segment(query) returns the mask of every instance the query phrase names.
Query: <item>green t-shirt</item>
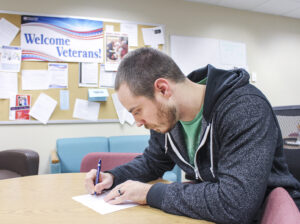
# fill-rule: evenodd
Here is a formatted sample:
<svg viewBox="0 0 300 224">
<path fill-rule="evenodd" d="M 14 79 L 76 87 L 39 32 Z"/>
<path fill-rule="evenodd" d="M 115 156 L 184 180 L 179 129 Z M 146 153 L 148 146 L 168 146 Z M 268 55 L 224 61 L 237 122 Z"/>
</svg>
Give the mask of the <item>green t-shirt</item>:
<svg viewBox="0 0 300 224">
<path fill-rule="evenodd" d="M 182 125 L 184 132 L 184 136 L 188 152 L 189 160 L 190 164 L 194 165 L 194 161 L 195 153 L 199 145 L 200 139 L 200 133 L 202 126 L 203 108 L 203 104 L 200 111 L 192 121 L 180 121 Z M 199 84 L 206 84 L 207 78 L 204 79 L 197 83 Z"/>
</svg>

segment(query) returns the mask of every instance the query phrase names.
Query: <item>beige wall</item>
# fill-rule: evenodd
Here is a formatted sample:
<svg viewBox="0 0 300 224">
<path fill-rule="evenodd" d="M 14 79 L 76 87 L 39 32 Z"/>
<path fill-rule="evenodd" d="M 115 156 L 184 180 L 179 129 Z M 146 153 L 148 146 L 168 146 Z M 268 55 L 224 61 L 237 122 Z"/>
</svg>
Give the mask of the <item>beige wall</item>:
<svg viewBox="0 0 300 224">
<path fill-rule="evenodd" d="M 183 35 L 222 39 L 246 43 L 249 72 L 257 72 L 257 80 L 255 84 L 266 94 L 273 106 L 284 105 L 300 105 L 299 93 L 300 77 L 298 71 L 300 56 L 300 20 L 282 17 L 243 11 L 177 0 L 89 0 L 85 1 L 79 0 L 54 0 L 50 1 L 32 0 L 21 1 L 13 0 L 0 0 L 0 10 L 68 16 L 91 17 L 135 21 L 146 23 L 164 24 L 166 26 L 167 52 L 169 48 L 169 35 Z M 125 135 L 149 133 L 144 129 L 113 123 L 111 124 L 98 124 L 38 125 L 8 125 L 0 126 L 1 140 L 1 149 L 14 148 L 32 148 L 38 151 L 40 155 L 40 174 L 49 172 L 48 165 L 50 152 L 55 146 L 55 139 L 65 137 Z"/>
</svg>

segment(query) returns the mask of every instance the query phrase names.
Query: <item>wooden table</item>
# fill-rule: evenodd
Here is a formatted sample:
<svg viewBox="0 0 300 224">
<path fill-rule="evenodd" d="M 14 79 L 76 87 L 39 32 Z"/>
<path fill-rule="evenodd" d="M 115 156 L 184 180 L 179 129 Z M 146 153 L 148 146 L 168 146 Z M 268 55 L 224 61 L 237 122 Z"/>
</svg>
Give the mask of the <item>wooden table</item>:
<svg viewBox="0 0 300 224">
<path fill-rule="evenodd" d="M 72 173 L 70 174 L 58 174 L 40 175 L 0 180 L 0 224 L 52 224 L 56 223 L 69 224 L 92 224 L 96 223 L 129 224 L 146 224 L 187 223 L 209 224 L 211 222 L 197 220 L 185 217 L 168 214 L 160 210 L 152 208 L 148 206 L 138 206 L 122 210 L 108 214 L 102 215 L 73 200 L 71 197 L 86 194 L 84 187 L 84 181 L 85 173 Z"/>
</svg>

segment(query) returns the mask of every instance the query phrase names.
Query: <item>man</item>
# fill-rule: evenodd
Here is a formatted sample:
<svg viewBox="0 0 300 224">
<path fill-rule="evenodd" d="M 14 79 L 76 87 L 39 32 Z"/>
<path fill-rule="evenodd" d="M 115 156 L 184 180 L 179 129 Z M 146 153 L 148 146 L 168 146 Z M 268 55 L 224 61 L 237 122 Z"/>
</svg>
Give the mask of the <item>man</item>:
<svg viewBox="0 0 300 224">
<path fill-rule="evenodd" d="M 298 190 L 300 185 L 297 181 L 289 172 L 283 157 L 281 132 L 271 106 L 263 94 L 253 86 L 249 84 L 249 75 L 244 69 L 239 69 L 226 71 L 215 68 L 211 65 L 193 72 L 186 78 L 172 59 L 160 51 L 148 48 L 143 48 L 134 51 L 125 56 L 118 69 L 115 86 L 119 99 L 126 109 L 133 114 L 138 126 L 143 126 L 151 130 L 151 137 L 149 143 L 142 156 L 138 157 L 131 162 L 105 173 L 101 173 L 101 182 L 94 187 L 96 170 L 92 170 L 87 174 L 85 183 L 87 190 L 91 193 L 95 192 L 99 194 L 105 189 L 113 189 L 104 199 L 112 204 L 118 204 L 128 200 L 158 208 L 170 213 L 187 216 L 198 219 L 203 219 L 219 223 L 250 223 L 257 217 L 267 193 L 279 186 L 286 188 L 294 198 L 300 198 Z M 192 182 L 167 184 L 159 183 L 152 185 L 144 183 L 162 176 L 164 172 L 173 168 L 176 163 Z"/>
</svg>

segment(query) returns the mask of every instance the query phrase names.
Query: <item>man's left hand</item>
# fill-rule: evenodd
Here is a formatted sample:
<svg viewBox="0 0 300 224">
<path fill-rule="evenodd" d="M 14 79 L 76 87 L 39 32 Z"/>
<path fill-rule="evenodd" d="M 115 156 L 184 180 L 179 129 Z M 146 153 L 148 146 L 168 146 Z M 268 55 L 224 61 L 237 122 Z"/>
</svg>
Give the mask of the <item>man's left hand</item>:
<svg viewBox="0 0 300 224">
<path fill-rule="evenodd" d="M 141 182 L 129 180 L 125 182 L 119 185 L 118 185 L 113 189 L 111 191 L 104 199 L 107 202 L 111 204 L 120 204 L 128 200 L 139 204 L 147 204 L 146 200 L 147 194 L 150 189 L 152 185 L 150 184 L 146 184 Z"/>
</svg>

